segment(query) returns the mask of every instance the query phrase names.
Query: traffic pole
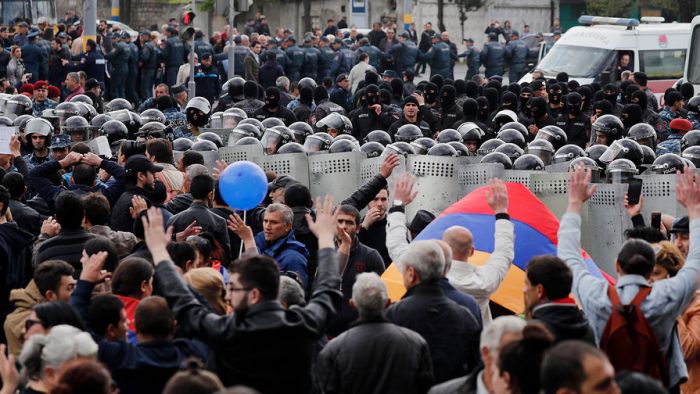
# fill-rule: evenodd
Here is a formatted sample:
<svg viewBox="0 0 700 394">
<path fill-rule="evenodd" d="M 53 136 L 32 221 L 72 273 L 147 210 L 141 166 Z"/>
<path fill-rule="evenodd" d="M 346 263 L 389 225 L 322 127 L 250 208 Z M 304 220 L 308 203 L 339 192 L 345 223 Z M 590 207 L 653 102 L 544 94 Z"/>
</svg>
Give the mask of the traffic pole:
<svg viewBox="0 0 700 394">
<path fill-rule="evenodd" d="M 229 40 L 228 57 L 228 79 L 234 78 L 235 74 L 235 61 L 234 46 L 235 46 L 233 34 L 235 16 L 239 14 L 235 9 L 235 0 L 229 0 L 229 29 L 228 36 Z"/>
<path fill-rule="evenodd" d="M 83 52 L 87 51 L 86 47 L 88 40 L 92 40 L 96 42 L 96 19 L 97 0 L 85 0 L 84 3 L 83 16 L 84 14 L 84 29 L 82 38 L 82 42 Z"/>
<path fill-rule="evenodd" d="M 111 0 L 111 20 L 114 21 L 120 21 L 120 4 L 119 0 Z"/>
</svg>

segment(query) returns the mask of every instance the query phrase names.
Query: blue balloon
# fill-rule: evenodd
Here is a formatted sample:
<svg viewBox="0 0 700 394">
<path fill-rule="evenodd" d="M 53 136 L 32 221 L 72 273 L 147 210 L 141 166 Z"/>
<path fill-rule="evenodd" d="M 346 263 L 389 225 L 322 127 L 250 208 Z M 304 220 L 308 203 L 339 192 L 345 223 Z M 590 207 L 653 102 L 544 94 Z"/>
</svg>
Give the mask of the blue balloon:
<svg viewBox="0 0 700 394">
<path fill-rule="evenodd" d="M 264 199 L 267 194 L 268 188 L 267 177 L 261 168 L 254 163 L 247 161 L 240 161 L 230 165 L 220 174 L 219 183 L 220 192 L 225 202 L 233 208 L 240 210 L 249 210 L 258 206 Z"/>
</svg>

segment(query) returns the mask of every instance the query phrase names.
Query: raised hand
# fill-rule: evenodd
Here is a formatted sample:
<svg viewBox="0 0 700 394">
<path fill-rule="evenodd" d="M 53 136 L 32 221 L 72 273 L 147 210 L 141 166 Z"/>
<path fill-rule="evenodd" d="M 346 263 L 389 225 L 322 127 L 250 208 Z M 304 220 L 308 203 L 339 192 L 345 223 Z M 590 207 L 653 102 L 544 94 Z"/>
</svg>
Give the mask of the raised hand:
<svg viewBox="0 0 700 394">
<path fill-rule="evenodd" d="M 628 195 L 626 192 L 624 199 L 624 205 L 630 218 L 634 217 L 640 214 L 643 208 L 643 195 L 640 194 L 639 198 L 639 202 L 637 204 L 631 205 L 629 204 Z"/>
<path fill-rule="evenodd" d="M 486 191 L 486 195 L 487 203 L 496 214 L 501 213 L 507 213 L 508 207 L 508 193 L 507 189 L 505 185 L 499 178 L 494 178 L 489 181 L 488 189 Z"/>
<path fill-rule="evenodd" d="M 179 242 L 185 241 L 188 237 L 194 235 L 198 235 L 202 230 L 201 226 L 199 226 L 196 220 L 195 220 L 182 231 L 175 234 L 175 240 Z"/>
<path fill-rule="evenodd" d="M 7 346 L 3 344 L 0 344 L 0 379 L 2 382 L 2 389 L 0 389 L 0 394 L 9 394 L 14 393 L 19 383 L 19 373 L 16 367 L 15 358 L 13 354 L 6 355 Z"/>
<path fill-rule="evenodd" d="M 677 180 L 676 189 L 677 199 L 686 209 L 690 219 L 700 217 L 700 183 L 695 177 L 695 172 L 687 167 L 685 167 L 683 173 L 677 172 Z"/>
<path fill-rule="evenodd" d="M 81 163 L 86 164 L 97 167 L 99 167 L 102 162 L 103 159 L 101 158 L 97 155 L 94 153 L 90 152 L 88 153 L 83 155 L 81 159 Z"/>
<path fill-rule="evenodd" d="M 40 231 L 41 234 L 45 234 L 50 237 L 56 236 L 59 232 L 61 227 L 59 223 L 51 216 L 43 221 Z"/>
<path fill-rule="evenodd" d="M 144 236 L 145 242 L 152 256 L 153 260 L 156 265 L 165 260 L 170 260 L 170 257 L 167 251 L 167 246 L 170 242 L 172 238 L 172 227 L 168 227 L 167 231 L 163 231 L 163 219 L 162 214 L 159 208 L 153 207 L 148 210 L 146 215 L 141 218 L 144 229 Z"/>
<path fill-rule="evenodd" d="M 100 283 L 111 274 L 103 270 L 103 266 L 108 256 L 107 251 L 102 251 L 89 256 L 87 254 L 84 250 L 81 260 L 83 268 L 81 272 L 80 279 L 91 283 Z"/>
<path fill-rule="evenodd" d="M 221 174 L 226 168 L 229 165 L 224 161 L 220 160 L 216 160 L 214 170 L 213 168 L 212 175 L 216 182 L 219 178 Z"/>
<path fill-rule="evenodd" d="M 140 213 L 148 208 L 147 202 L 143 197 L 135 194 L 132 198 L 132 206 L 128 208 L 132 219 L 136 220 Z"/>
<path fill-rule="evenodd" d="M 321 197 L 317 198 L 315 203 L 316 211 L 316 217 L 315 221 L 309 214 L 306 214 L 307 225 L 314 235 L 318 238 L 319 248 L 327 248 L 325 247 L 335 248 L 334 239 L 336 235 L 337 227 L 337 211 L 334 210 L 334 199 L 331 195 L 326 195 L 322 203 Z"/>
<path fill-rule="evenodd" d="M 398 180 L 395 185 L 394 190 L 393 198 L 397 200 L 401 200 L 403 202 L 404 206 L 410 204 L 414 200 L 417 195 L 417 191 L 412 190 L 416 180 L 415 176 L 407 172 L 402 174 Z"/>
<path fill-rule="evenodd" d="M 571 171 L 569 173 L 570 180 L 568 212 L 580 213 L 584 202 L 586 202 L 594 193 L 596 189 L 596 185 L 591 184 L 591 168 L 586 168 L 582 165 L 579 165 Z"/>
<path fill-rule="evenodd" d="M 363 228 L 368 229 L 370 226 L 382 218 L 382 211 L 379 207 L 375 207 L 370 209 L 369 209 L 366 214 L 361 225 Z"/>
<path fill-rule="evenodd" d="M 386 156 L 380 167 L 379 172 L 384 178 L 388 178 L 392 173 L 395 168 L 400 164 L 399 156 L 394 153 L 390 153 L 390 154 Z"/>
</svg>

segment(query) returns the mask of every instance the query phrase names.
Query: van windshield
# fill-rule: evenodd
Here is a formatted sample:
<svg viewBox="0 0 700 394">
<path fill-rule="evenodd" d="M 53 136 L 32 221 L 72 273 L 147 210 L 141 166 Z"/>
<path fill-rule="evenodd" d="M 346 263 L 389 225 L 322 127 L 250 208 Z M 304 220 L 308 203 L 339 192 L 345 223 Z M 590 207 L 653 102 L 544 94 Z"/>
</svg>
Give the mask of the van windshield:
<svg viewBox="0 0 700 394">
<path fill-rule="evenodd" d="M 688 66 L 686 73 L 688 81 L 694 84 L 700 84 L 700 25 L 696 25 L 693 30 L 691 39 Z"/>
<path fill-rule="evenodd" d="M 537 68 L 542 71 L 545 75 L 552 76 L 565 71 L 571 78 L 594 78 L 601 74 L 604 69 L 613 55 L 613 51 L 608 49 L 600 48 L 565 45 L 555 45 L 541 61 Z"/>
</svg>

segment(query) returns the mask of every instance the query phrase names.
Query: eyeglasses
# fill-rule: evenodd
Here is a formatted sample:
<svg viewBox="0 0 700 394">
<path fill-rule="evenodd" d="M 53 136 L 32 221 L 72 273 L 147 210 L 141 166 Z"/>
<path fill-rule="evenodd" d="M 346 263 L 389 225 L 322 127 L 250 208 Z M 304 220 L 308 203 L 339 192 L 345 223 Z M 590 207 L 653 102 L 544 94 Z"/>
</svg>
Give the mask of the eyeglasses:
<svg viewBox="0 0 700 394">
<path fill-rule="evenodd" d="M 43 323 L 41 321 L 32 319 L 27 319 L 25 322 L 25 331 L 29 331 L 31 328 L 32 327 L 37 324 L 41 324 L 43 327 Z"/>
<path fill-rule="evenodd" d="M 249 291 L 253 289 L 249 288 L 241 288 L 231 287 L 228 289 L 232 292 L 245 291 Z"/>
</svg>

